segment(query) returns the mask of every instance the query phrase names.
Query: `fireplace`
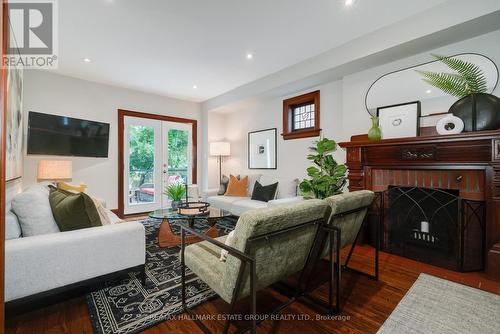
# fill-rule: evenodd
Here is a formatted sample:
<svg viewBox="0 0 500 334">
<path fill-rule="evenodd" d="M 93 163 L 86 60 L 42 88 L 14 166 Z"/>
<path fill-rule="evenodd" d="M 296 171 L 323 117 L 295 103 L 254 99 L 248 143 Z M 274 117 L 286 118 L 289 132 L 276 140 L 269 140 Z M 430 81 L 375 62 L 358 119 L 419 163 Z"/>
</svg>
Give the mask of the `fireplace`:
<svg viewBox="0 0 500 334">
<path fill-rule="evenodd" d="M 383 250 L 395 254 L 423 262 L 458 271 L 470 271 L 483 270 L 484 266 L 484 238 L 485 206 L 483 201 L 472 201 L 461 198 L 459 190 L 432 188 L 396 186 L 390 185 L 387 190 L 378 195 L 383 202 L 381 213 L 381 219 L 383 232 L 382 245 Z"/>
<path fill-rule="evenodd" d="M 366 189 L 374 191 L 377 195 L 377 201 L 370 211 L 368 223 L 360 241 L 374 244 L 376 225 L 384 228 L 384 237 L 381 241 L 386 250 L 423 261 L 446 267 L 464 271 L 484 269 L 491 278 L 500 281 L 500 130 L 492 131 L 473 132 L 456 135 L 390 139 L 375 142 L 368 140 L 367 135 L 357 135 L 352 137 L 350 142 L 338 143 L 342 148 L 346 149 L 346 157 L 349 170 L 349 187 L 351 191 Z M 452 201 L 447 208 L 453 218 L 439 219 L 448 222 L 450 226 L 440 223 L 430 224 L 430 217 L 409 217 L 408 229 L 401 236 L 389 223 L 393 221 L 404 220 L 396 215 L 388 218 L 378 215 L 381 209 L 386 214 L 390 214 L 388 207 L 393 189 L 401 186 L 403 192 L 412 188 L 420 188 L 418 192 L 436 190 L 440 199 Z M 400 242 L 392 241 L 391 236 L 405 240 L 406 247 Z"/>
</svg>

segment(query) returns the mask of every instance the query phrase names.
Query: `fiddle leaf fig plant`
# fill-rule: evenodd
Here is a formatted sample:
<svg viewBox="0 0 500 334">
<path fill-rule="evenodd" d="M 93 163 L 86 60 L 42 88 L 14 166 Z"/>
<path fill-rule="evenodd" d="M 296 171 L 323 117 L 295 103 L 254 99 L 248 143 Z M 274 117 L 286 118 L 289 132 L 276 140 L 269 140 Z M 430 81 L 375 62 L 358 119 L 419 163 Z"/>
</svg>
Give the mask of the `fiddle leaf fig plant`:
<svg viewBox="0 0 500 334">
<path fill-rule="evenodd" d="M 323 199 L 333 195 L 342 193 L 342 189 L 346 183 L 346 178 L 347 167 L 343 164 L 338 164 L 333 157 L 332 153 L 337 150 L 337 145 L 335 141 L 326 138 L 322 138 L 315 142 L 315 146 L 309 149 L 313 152 L 306 157 L 315 164 L 307 168 L 307 174 L 309 178 L 303 180 L 298 186 L 305 198 L 314 198 Z"/>
</svg>

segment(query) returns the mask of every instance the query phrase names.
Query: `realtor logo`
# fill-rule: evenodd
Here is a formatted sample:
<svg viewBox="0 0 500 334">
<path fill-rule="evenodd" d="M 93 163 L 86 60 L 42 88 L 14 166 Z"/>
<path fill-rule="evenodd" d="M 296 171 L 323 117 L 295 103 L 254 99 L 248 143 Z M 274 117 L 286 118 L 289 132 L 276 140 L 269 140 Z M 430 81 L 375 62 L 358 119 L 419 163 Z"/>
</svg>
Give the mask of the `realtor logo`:
<svg viewBox="0 0 500 334">
<path fill-rule="evenodd" d="M 55 0 L 33 0 L 29 1 L 13 0 L 9 1 L 8 10 L 10 29 L 9 39 L 7 45 L 7 55 L 3 62 L 3 66 L 22 66 L 26 68 L 48 68 L 53 69 L 57 67 L 57 10 Z"/>
</svg>

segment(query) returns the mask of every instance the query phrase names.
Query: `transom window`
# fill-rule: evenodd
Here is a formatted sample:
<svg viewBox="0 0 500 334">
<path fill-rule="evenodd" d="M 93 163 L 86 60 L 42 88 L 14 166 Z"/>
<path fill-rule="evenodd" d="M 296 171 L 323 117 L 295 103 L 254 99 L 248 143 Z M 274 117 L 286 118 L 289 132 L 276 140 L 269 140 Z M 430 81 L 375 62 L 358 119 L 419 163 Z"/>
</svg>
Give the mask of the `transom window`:
<svg viewBox="0 0 500 334">
<path fill-rule="evenodd" d="M 312 137 L 319 136 L 321 130 L 320 127 L 320 91 L 315 91 L 313 92 L 294 97 L 283 101 L 283 135 L 284 140 Z"/>
</svg>

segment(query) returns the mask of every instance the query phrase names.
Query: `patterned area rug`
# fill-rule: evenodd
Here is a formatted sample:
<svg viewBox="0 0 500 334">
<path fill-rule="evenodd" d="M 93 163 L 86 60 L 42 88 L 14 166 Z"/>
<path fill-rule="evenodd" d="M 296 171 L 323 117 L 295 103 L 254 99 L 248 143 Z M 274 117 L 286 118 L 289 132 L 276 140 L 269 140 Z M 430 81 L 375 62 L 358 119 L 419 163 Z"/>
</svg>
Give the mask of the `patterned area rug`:
<svg viewBox="0 0 500 334">
<path fill-rule="evenodd" d="M 158 247 L 156 239 L 161 220 L 149 219 L 141 222 L 145 225 L 146 243 L 146 271 L 147 279 L 145 288 L 140 282 L 138 272 L 131 272 L 125 279 L 106 282 L 95 291 L 86 295 L 86 297 L 94 332 L 100 334 L 123 334 L 135 333 L 169 319 L 182 312 L 181 303 L 181 287 L 179 247 L 163 248 Z M 202 303 L 215 296 L 214 292 L 203 282 L 187 269 L 186 274 L 186 288 L 187 304 L 191 307 Z M 233 229 L 235 223 L 228 220 L 222 220 L 216 225 L 220 235 L 225 235 Z M 200 221 L 195 227 L 200 230 L 206 230 L 209 226 Z M 173 223 L 172 227 L 175 233 L 179 231 L 178 223 Z"/>
<path fill-rule="evenodd" d="M 500 322 L 498 318 L 500 314 L 500 296 L 487 292 L 425 274 L 421 274 L 390 316 L 379 330 L 378 334 L 398 334 L 402 333 L 441 334 L 445 333 L 454 334 L 468 334 L 472 333 L 491 334 L 500 334 Z"/>
</svg>

